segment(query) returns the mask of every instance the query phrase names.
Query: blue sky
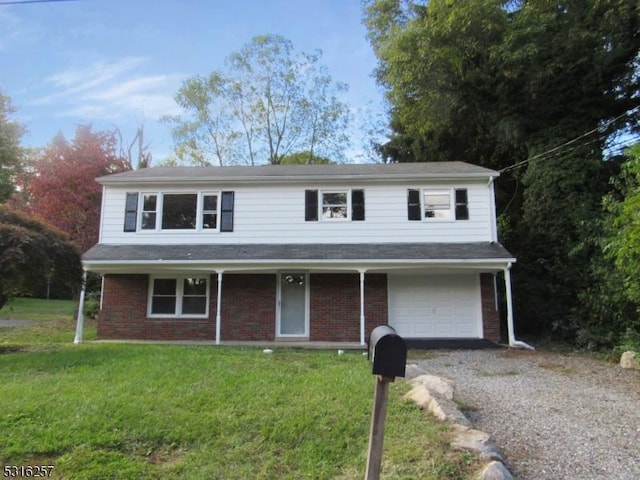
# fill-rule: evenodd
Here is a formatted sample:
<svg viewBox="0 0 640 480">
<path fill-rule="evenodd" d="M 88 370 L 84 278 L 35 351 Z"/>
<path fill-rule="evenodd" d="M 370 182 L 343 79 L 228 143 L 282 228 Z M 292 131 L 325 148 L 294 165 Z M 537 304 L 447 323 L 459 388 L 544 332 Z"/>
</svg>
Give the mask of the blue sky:
<svg viewBox="0 0 640 480">
<path fill-rule="evenodd" d="M 368 108 L 376 115 L 384 111 L 381 91 L 372 77 L 376 59 L 366 39 L 360 0 L 86 0 L 6 5 L 0 0 L 0 90 L 10 96 L 17 111 L 16 117 L 28 128 L 22 145 L 37 147 L 46 146 L 58 131 L 72 139 L 77 125 L 91 123 L 96 130 L 120 128 L 126 138 L 133 138 L 137 123 L 144 123 L 146 139 L 156 164 L 171 152 L 173 143 L 168 128 L 157 120 L 161 115 L 181 113 L 172 98 L 184 79 L 197 74 L 204 75 L 223 67 L 224 59 L 256 35 L 279 34 L 292 41 L 296 50 L 307 52 L 322 49 L 322 59 L 334 80 L 347 83 L 350 88 L 345 100 L 355 112 Z M 358 125 L 354 124 L 351 151 L 352 161 L 362 152 Z"/>
</svg>

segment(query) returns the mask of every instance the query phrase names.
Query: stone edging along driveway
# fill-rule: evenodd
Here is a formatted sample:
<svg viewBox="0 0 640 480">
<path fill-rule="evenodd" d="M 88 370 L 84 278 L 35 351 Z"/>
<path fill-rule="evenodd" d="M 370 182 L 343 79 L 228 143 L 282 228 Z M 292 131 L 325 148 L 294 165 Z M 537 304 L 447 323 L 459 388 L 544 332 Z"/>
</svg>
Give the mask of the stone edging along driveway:
<svg viewBox="0 0 640 480">
<path fill-rule="evenodd" d="M 453 445 L 459 449 L 474 446 L 487 461 L 502 460 L 518 480 L 598 479 L 634 480 L 640 478 L 640 371 L 622 370 L 616 365 L 585 356 L 510 350 L 438 351 L 433 353 L 433 358 L 409 362 L 407 378 L 425 374 L 450 380 L 426 380 L 422 377 L 415 380 L 439 401 L 434 403 L 425 397 L 413 399 L 427 408 L 440 409 L 451 421 L 462 426 L 453 428 L 458 434 L 467 431 L 466 442 L 473 444 Z M 452 400 L 442 401 L 447 398 L 447 384 L 452 387 Z"/>
</svg>

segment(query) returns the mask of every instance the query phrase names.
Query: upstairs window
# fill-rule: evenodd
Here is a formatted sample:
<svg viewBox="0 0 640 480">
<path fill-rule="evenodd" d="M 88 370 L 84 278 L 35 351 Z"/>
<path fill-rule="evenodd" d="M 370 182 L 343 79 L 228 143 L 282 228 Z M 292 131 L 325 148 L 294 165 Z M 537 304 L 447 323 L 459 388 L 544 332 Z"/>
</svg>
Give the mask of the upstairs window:
<svg viewBox="0 0 640 480">
<path fill-rule="evenodd" d="M 361 189 L 355 189 L 351 190 L 327 190 L 323 191 L 313 190 L 305 190 L 305 221 L 316 221 L 320 220 L 325 221 L 365 221 L 365 192 Z"/>
<path fill-rule="evenodd" d="M 185 231 L 192 230 L 229 232 L 233 231 L 234 192 L 148 192 L 139 193 L 127 193 L 126 199 L 124 232 L 144 231 Z"/>
<path fill-rule="evenodd" d="M 469 220 L 469 215 L 467 189 L 424 189 L 422 190 L 408 190 L 407 201 L 408 220 L 415 221 L 440 221 Z"/>
<path fill-rule="evenodd" d="M 423 199 L 424 219 L 431 219 L 448 220 L 452 218 L 451 205 L 451 192 L 447 190 L 425 190 L 423 193 Z"/>
<path fill-rule="evenodd" d="M 162 230 L 169 230 L 195 229 L 197 220 L 197 194 L 163 194 L 162 211 Z"/>
<path fill-rule="evenodd" d="M 202 198 L 202 229 L 217 229 L 218 207 L 218 196 L 210 194 L 204 194 Z"/>
<path fill-rule="evenodd" d="M 344 191 L 342 192 L 322 192 L 322 220 L 348 220 L 348 193 Z"/>
<path fill-rule="evenodd" d="M 155 230 L 156 226 L 157 210 L 157 194 L 143 194 L 142 214 L 141 223 L 141 229 L 146 230 Z"/>
</svg>

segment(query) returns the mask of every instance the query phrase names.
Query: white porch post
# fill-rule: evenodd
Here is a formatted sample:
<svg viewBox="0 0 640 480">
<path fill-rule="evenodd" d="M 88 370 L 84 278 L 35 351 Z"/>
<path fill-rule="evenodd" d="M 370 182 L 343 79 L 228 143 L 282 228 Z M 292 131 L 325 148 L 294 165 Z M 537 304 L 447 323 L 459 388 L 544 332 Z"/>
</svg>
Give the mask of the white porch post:
<svg viewBox="0 0 640 480">
<path fill-rule="evenodd" d="M 75 344 L 80 344 L 83 340 L 83 312 L 85 296 L 86 289 L 86 285 L 87 273 L 84 269 L 82 279 L 82 284 L 79 301 L 79 306 L 77 318 L 76 331 L 74 341 Z"/>
<path fill-rule="evenodd" d="M 511 278 L 510 270 L 512 266 L 510 262 L 504 270 L 505 289 L 507 308 L 507 318 L 508 336 L 509 346 L 529 349 L 534 350 L 534 348 L 526 343 L 516 340 L 514 328 L 513 309 L 512 297 Z"/>
<path fill-rule="evenodd" d="M 216 330 L 215 341 L 216 345 L 220 345 L 221 323 L 221 307 L 222 287 L 222 283 L 223 271 L 217 271 L 217 292 L 216 315 Z"/>
<path fill-rule="evenodd" d="M 363 347 L 366 344 L 365 339 L 365 310 L 364 299 L 365 291 L 364 293 L 365 281 L 365 274 L 366 270 L 359 270 L 360 284 L 360 343 Z"/>
</svg>

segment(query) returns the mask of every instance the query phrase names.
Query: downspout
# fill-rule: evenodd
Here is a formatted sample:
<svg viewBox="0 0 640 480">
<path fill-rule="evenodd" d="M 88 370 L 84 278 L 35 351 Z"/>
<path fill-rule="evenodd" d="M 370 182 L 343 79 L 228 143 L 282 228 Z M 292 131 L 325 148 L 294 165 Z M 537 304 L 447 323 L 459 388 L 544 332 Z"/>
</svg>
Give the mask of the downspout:
<svg viewBox="0 0 640 480">
<path fill-rule="evenodd" d="M 79 305 L 77 318 L 76 331 L 74 341 L 75 345 L 83 342 L 83 321 L 84 319 L 83 314 L 86 286 L 87 273 L 86 270 L 83 270 L 82 284 L 79 301 Z"/>
<path fill-rule="evenodd" d="M 360 345 L 363 346 L 365 345 L 365 308 L 364 300 L 365 274 L 366 270 L 362 269 L 359 270 L 360 284 Z"/>
<path fill-rule="evenodd" d="M 216 325 L 215 344 L 220 346 L 221 337 L 221 310 L 222 284 L 223 270 L 217 272 L 217 292 L 216 315 Z"/>
<path fill-rule="evenodd" d="M 524 342 L 516 340 L 514 331 L 513 308 L 512 300 L 511 277 L 510 271 L 512 264 L 510 261 L 504 270 L 506 299 L 507 305 L 507 315 L 508 337 L 510 347 L 522 348 L 531 350 L 535 350 L 535 348 Z"/>
</svg>

